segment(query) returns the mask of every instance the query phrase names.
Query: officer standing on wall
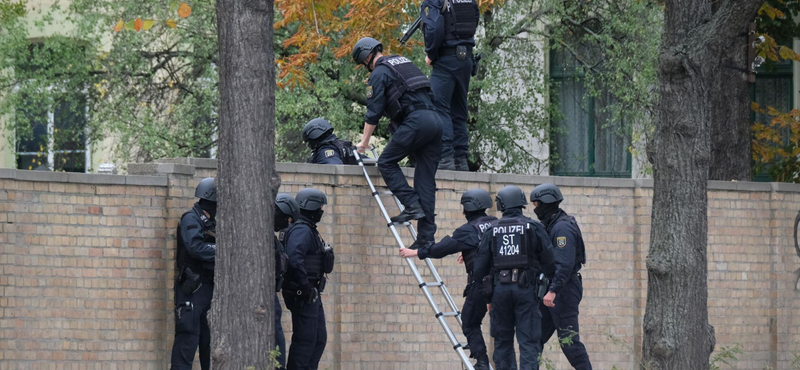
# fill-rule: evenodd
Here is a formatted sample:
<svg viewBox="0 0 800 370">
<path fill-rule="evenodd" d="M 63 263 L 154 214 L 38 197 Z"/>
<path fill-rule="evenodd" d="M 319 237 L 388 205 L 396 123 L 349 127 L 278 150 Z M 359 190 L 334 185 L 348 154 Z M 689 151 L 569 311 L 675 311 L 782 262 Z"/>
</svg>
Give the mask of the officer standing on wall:
<svg viewBox="0 0 800 370">
<path fill-rule="evenodd" d="M 430 81 L 435 97 L 434 103 L 443 122 L 443 136 L 442 153 L 439 169 L 464 171 L 468 171 L 468 153 L 469 135 L 467 126 L 468 114 L 467 98 L 470 80 L 477 66 L 473 57 L 474 37 L 479 21 L 480 12 L 476 0 L 423 0 L 421 7 L 427 64 L 432 67 Z"/>
<path fill-rule="evenodd" d="M 591 370 L 592 368 L 585 346 L 580 340 L 578 314 L 583 292 L 582 279 L 579 273 L 581 267 L 586 261 L 585 247 L 580 229 L 574 217 L 569 215 L 559 207 L 564 198 L 559 188 L 552 184 L 545 183 L 536 187 L 531 194 L 531 200 L 535 207 L 534 211 L 539 219 L 544 224 L 553 245 L 556 264 L 555 274 L 548 293 L 544 298 L 542 309 L 542 334 L 541 341 L 542 347 L 557 330 L 559 339 L 571 338 L 571 344 L 561 344 L 561 348 L 571 365 L 578 370 Z M 549 308 L 544 306 L 545 303 L 555 304 Z"/>
<path fill-rule="evenodd" d="M 216 242 L 215 237 L 217 197 L 217 191 L 214 178 L 205 178 L 196 186 L 195 197 L 200 199 L 189 211 L 183 214 L 177 231 L 176 263 L 178 271 L 177 280 L 174 287 L 176 328 L 171 358 L 171 370 L 191 370 L 195 354 L 199 346 L 200 365 L 203 370 L 210 370 L 210 331 L 208 325 L 207 314 L 210 308 L 213 295 Z"/>
<path fill-rule="evenodd" d="M 539 281 L 539 276 L 553 271 L 553 250 L 545 230 L 541 223 L 524 216 L 522 210 L 527 203 L 524 192 L 516 186 L 507 186 L 499 191 L 496 198 L 498 209 L 503 212 L 502 218 L 494 223 L 482 237 L 474 270 L 475 279 L 482 282 L 482 287 L 489 306 L 491 323 L 491 334 L 495 341 L 495 349 L 493 359 L 498 370 L 518 369 L 514 351 L 514 338 L 515 328 L 520 349 L 520 370 L 531 370 L 538 369 L 538 358 L 541 351 L 540 343 L 541 317 L 539 310 L 539 302 L 548 283 Z"/>
<path fill-rule="evenodd" d="M 286 253 L 284 244 L 276 236 L 275 241 L 275 285 L 276 289 L 275 300 L 274 322 L 275 326 L 275 342 L 280 352 L 277 359 L 283 369 L 286 367 L 286 355 L 287 351 L 284 333 L 281 322 L 282 311 L 279 299 L 277 294 L 281 289 L 284 275 L 288 268 L 288 256 Z M 294 198 L 285 193 L 279 193 L 276 197 L 274 231 L 280 233 L 282 237 L 286 230 L 294 220 L 298 218 L 299 211 L 299 206 Z"/>
<path fill-rule="evenodd" d="M 383 44 L 372 38 L 364 37 L 355 44 L 352 55 L 355 63 L 366 66 L 370 73 L 367 91 L 367 112 L 362 140 L 357 147 L 362 154 L 369 146 L 369 140 L 382 116 L 387 116 L 391 121 L 392 138 L 380 155 L 377 165 L 387 186 L 405 207 L 401 214 L 391 218 L 392 222 L 405 222 L 418 219 L 418 238 L 410 248 L 415 249 L 433 244 L 436 227 L 434 218 L 436 185 L 435 176 L 441 152 L 442 123 L 434 108 L 428 78 L 408 59 L 399 55 L 382 56 Z M 412 156 L 415 162 L 414 189 L 409 186 L 399 165 L 402 158 Z"/>
<path fill-rule="evenodd" d="M 324 291 L 326 280 L 325 274 L 333 271 L 333 251 L 323 240 L 317 230 L 317 224 L 321 219 L 324 212 L 322 207 L 328 202 L 325 194 L 316 189 L 302 189 L 295 197 L 300 209 L 298 217 L 282 236 L 285 243 L 288 256 L 288 268 L 283 285 L 282 293 L 287 307 L 292 313 L 293 334 L 286 369 L 291 370 L 317 370 L 327 341 L 326 322 L 320 293 Z"/>
<path fill-rule="evenodd" d="M 461 200 L 464 215 L 468 222 L 455 230 L 452 237 L 448 236 L 432 246 L 418 250 L 400 249 L 401 256 L 406 258 L 416 256 L 420 259 L 431 258 L 442 258 L 449 255 L 461 252 L 468 276 L 468 282 L 464 292 L 465 301 L 461 312 L 462 324 L 462 329 L 467 341 L 471 353 L 470 357 L 477 359 L 474 370 L 486 370 L 490 369 L 486 346 L 480 325 L 486 313 L 486 303 L 479 284 L 473 278 L 473 269 L 481 236 L 498 218 L 487 215 L 485 210 L 492 207 L 492 201 L 489 193 L 481 189 L 472 189 L 463 194 Z"/>
<path fill-rule="evenodd" d="M 315 118 L 307 123 L 302 130 L 302 138 L 312 150 L 311 156 L 307 162 L 317 164 L 358 164 L 352 151 L 353 147 L 352 142 L 339 139 L 334 133 L 334 129 L 330 122 L 322 118 Z"/>
</svg>

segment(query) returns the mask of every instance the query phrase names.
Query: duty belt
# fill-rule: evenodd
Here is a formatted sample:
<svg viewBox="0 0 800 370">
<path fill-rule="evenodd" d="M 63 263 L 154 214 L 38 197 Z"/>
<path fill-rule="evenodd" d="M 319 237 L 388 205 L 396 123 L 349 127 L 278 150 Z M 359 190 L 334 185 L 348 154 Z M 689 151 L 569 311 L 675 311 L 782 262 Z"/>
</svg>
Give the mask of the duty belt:
<svg viewBox="0 0 800 370">
<path fill-rule="evenodd" d="M 425 104 L 415 104 L 404 107 L 403 111 L 404 119 L 408 117 L 412 112 L 424 110 L 435 111 L 435 107 L 431 105 Z"/>
<path fill-rule="evenodd" d="M 455 47 L 444 47 L 440 49 L 439 54 L 443 56 L 456 55 L 457 53 L 457 46 Z M 473 47 L 469 46 L 467 46 L 467 56 L 472 57 L 473 55 Z"/>
</svg>

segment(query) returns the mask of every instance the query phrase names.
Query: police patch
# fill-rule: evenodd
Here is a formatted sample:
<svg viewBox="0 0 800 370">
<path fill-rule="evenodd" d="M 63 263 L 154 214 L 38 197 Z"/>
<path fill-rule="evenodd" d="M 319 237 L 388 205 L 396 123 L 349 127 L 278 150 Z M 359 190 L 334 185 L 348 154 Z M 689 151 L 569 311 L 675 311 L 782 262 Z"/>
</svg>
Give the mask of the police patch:
<svg viewBox="0 0 800 370">
<path fill-rule="evenodd" d="M 366 94 L 367 98 L 371 98 L 373 95 L 373 87 L 371 86 L 367 86 L 367 90 Z"/>
<path fill-rule="evenodd" d="M 557 237 L 556 242 L 557 240 L 557 247 L 560 248 L 564 248 L 566 245 L 566 237 L 562 237 Z"/>
<path fill-rule="evenodd" d="M 334 150 L 330 149 L 326 150 L 324 152 L 326 158 L 330 158 L 334 156 L 335 155 Z"/>
</svg>

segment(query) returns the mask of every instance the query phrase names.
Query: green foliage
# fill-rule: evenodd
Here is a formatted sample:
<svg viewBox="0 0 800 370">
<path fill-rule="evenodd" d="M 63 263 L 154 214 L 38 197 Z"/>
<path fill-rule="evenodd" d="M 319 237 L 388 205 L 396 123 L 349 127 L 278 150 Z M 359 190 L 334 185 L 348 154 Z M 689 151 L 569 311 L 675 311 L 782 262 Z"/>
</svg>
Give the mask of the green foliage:
<svg viewBox="0 0 800 370">
<path fill-rule="evenodd" d="M 719 364 L 724 364 L 730 366 L 732 362 L 738 361 L 737 355 L 743 354 L 743 352 L 738 344 L 727 347 L 723 346 L 717 351 L 712 356 L 709 362 L 709 370 L 720 370 Z"/>
<path fill-rule="evenodd" d="M 20 17 L 24 16 L 26 13 L 26 0 L 0 0 L 0 31 L 7 24 L 8 24 L 13 20 Z"/>
</svg>

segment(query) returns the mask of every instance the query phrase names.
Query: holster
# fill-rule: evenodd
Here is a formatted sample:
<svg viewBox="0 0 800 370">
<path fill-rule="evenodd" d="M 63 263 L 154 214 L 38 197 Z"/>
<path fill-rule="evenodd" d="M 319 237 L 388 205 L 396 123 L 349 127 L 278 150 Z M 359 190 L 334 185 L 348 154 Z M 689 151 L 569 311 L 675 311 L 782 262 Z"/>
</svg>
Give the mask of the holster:
<svg viewBox="0 0 800 370">
<path fill-rule="evenodd" d="M 324 276 L 322 276 L 317 285 L 317 289 L 319 293 L 325 292 L 324 291 L 327 284 L 327 278 Z"/>
<path fill-rule="evenodd" d="M 549 289 L 550 281 L 543 273 L 541 273 L 538 280 L 537 281 L 537 297 L 540 302 L 547 293 Z"/>
<path fill-rule="evenodd" d="M 476 76 L 478 72 L 479 67 L 479 63 L 482 57 L 482 54 L 479 53 L 473 57 L 473 63 L 471 72 L 471 76 Z"/>
<path fill-rule="evenodd" d="M 494 285 L 494 279 L 492 274 L 488 275 L 483 278 L 481 288 L 482 288 L 482 292 L 487 302 L 491 302 L 491 299 L 493 295 Z"/>
<path fill-rule="evenodd" d="M 335 261 L 335 257 L 333 249 L 330 245 L 326 243 L 325 247 L 323 249 L 323 269 L 324 273 L 331 273 L 333 270 Z"/>
<path fill-rule="evenodd" d="M 179 278 L 178 282 L 180 286 L 181 290 L 184 295 L 188 295 L 192 294 L 198 290 L 202 285 L 201 279 L 199 274 L 194 273 L 189 267 L 185 267 L 182 272 Z"/>
</svg>

